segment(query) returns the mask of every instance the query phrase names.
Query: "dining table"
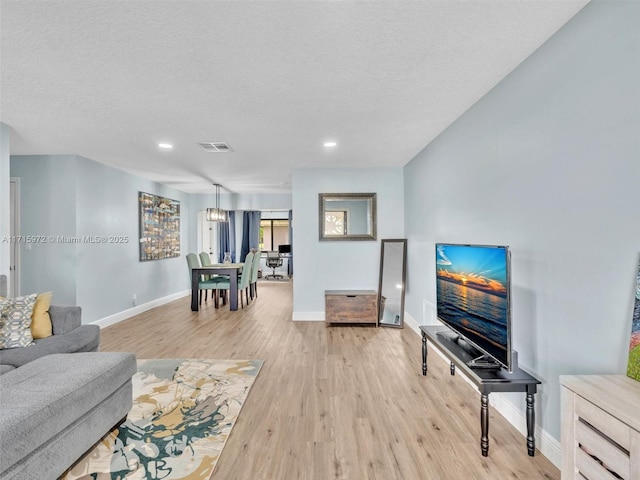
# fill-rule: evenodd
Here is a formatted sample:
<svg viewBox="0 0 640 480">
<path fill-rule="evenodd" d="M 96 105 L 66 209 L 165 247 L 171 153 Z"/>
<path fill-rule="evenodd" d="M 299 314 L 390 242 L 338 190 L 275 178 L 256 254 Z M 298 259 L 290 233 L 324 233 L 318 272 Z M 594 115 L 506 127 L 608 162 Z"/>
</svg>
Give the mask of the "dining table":
<svg viewBox="0 0 640 480">
<path fill-rule="evenodd" d="M 196 268 L 192 268 L 191 283 L 192 290 L 191 301 L 191 311 L 199 311 L 199 306 L 198 297 L 200 276 L 213 274 L 222 275 L 228 275 L 230 280 L 230 284 L 229 303 L 231 311 L 237 311 L 238 307 L 238 289 L 239 275 L 242 270 L 244 263 L 224 263 L 222 264 L 215 264 L 208 266 L 201 266 Z"/>
</svg>

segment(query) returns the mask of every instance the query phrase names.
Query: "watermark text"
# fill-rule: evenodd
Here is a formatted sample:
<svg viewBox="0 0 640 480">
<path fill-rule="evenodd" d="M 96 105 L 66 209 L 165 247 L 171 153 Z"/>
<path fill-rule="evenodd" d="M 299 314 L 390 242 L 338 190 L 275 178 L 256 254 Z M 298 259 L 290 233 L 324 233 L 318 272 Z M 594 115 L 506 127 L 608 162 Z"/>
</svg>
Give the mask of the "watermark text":
<svg viewBox="0 0 640 480">
<path fill-rule="evenodd" d="M 122 244 L 129 243 L 129 237 L 125 235 L 85 235 L 77 236 L 55 235 L 20 235 L 16 236 L 4 236 L 0 237 L 0 243 L 36 244 Z"/>
</svg>

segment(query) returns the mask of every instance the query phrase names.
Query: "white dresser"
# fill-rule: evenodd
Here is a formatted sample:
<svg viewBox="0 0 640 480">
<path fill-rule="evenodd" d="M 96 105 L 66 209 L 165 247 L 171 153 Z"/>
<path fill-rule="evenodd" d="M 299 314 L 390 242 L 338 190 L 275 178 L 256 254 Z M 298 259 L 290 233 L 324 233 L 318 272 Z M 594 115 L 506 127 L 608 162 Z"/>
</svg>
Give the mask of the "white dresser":
<svg viewBox="0 0 640 480">
<path fill-rule="evenodd" d="M 561 376 L 562 430 L 562 480 L 572 479 L 589 480 L 611 479 L 640 480 L 640 383 L 624 375 L 586 375 L 582 376 Z"/>
</svg>

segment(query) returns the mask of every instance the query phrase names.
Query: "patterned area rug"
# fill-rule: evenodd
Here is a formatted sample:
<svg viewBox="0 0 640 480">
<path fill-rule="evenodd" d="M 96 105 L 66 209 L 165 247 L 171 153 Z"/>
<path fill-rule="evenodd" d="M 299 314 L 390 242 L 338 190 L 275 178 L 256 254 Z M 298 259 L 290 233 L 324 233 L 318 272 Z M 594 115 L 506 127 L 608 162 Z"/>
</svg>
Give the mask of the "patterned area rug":
<svg viewBox="0 0 640 480">
<path fill-rule="evenodd" d="M 87 480 L 140 479 L 148 480 L 165 479 L 209 479 L 250 389 L 263 363 L 261 360 L 213 360 L 155 359 L 138 361 L 138 371 L 133 378 L 133 407 L 125 423 L 115 429 L 68 471 L 62 478 L 66 480 L 78 479 Z"/>
</svg>

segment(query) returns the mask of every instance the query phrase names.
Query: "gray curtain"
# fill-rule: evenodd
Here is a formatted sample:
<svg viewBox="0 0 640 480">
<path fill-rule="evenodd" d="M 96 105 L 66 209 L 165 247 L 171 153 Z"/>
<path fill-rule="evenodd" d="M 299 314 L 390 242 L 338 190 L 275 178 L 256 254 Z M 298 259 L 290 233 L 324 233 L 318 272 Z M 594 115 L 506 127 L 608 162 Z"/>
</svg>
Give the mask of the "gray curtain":
<svg viewBox="0 0 640 480">
<path fill-rule="evenodd" d="M 230 252 L 232 261 L 234 264 L 236 261 L 236 246 L 235 223 L 235 211 L 228 211 L 229 217 L 229 250 L 226 250 Z"/>
<path fill-rule="evenodd" d="M 258 249 L 259 243 L 259 235 L 261 215 L 261 211 L 243 211 L 243 231 L 241 251 L 240 262 L 244 259 L 251 249 Z"/>
<path fill-rule="evenodd" d="M 218 262 L 221 263 L 223 262 L 225 252 L 230 252 L 229 226 L 229 222 L 217 222 L 218 227 L 219 241 L 218 243 L 219 247 L 218 258 Z"/>
</svg>

